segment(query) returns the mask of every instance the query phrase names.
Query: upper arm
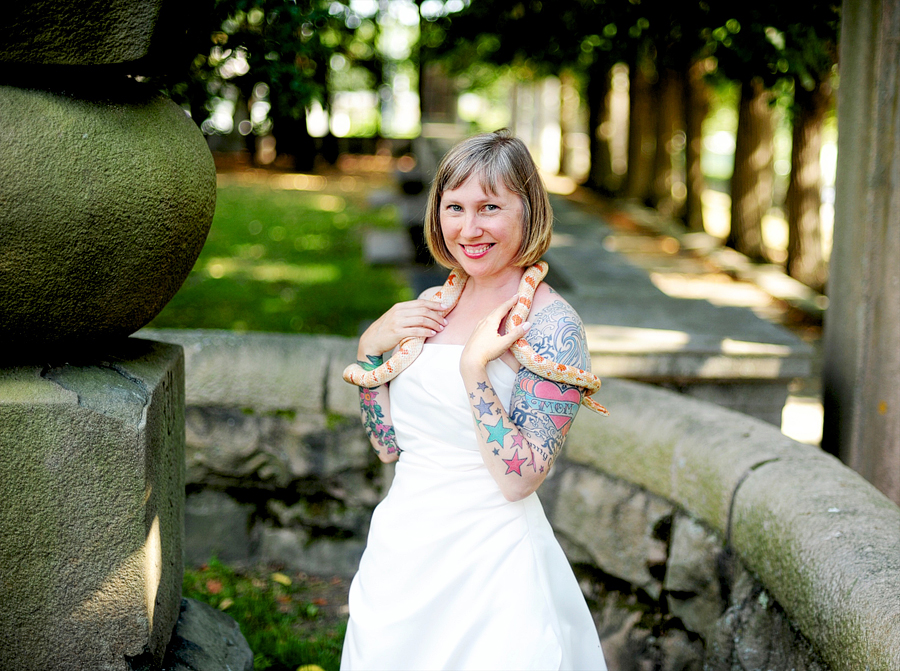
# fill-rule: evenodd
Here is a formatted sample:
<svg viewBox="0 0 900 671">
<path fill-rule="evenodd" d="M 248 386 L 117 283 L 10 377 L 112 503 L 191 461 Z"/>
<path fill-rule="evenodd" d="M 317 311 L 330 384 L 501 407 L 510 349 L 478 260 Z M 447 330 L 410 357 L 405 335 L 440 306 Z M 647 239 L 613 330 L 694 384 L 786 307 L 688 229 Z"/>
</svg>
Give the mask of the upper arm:
<svg viewBox="0 0 900 671">
<path fill-rule="evenodd" d="M 583 390 L 577 387 L 548 380 L 522 367 L 517 374 L 511 404 L 510 418 L 525 435 L 537 455 L 544 459 L 548 468 L 555 459 L 569 430 L 583 398 Z M 554 362 L 589 370 L 590 358 L 583 326 L 580 318 L 573 308 L 554 293 L 545 305 L 532 315 L 532 326 L 525 337 L 536 353 Z"/>
</svg>

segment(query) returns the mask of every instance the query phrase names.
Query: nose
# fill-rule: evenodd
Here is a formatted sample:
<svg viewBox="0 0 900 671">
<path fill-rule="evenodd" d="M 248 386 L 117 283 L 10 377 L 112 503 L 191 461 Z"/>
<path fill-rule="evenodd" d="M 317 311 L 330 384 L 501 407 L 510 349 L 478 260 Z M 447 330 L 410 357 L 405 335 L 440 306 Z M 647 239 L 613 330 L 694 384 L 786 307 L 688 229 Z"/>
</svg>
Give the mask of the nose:
<svg viewBox="0 0 900 671">
<path fill-rule="evenodd" d="M 476 238 L 480 236 L 482 232 L 479 224 L 477 212 L 467 212 L 462 226 L 461 233 L 465 238 Z"/>
</svg>

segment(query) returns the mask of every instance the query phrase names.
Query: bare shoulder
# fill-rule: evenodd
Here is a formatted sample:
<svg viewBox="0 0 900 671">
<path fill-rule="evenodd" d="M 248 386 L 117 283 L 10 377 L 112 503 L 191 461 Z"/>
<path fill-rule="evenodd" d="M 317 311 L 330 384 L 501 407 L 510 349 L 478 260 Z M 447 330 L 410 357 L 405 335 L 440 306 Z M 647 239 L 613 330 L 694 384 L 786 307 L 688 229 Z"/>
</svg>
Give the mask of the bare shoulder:
<svg viewBox="0 0 900 671">
<path fill-rule="evenodd" d="M 442 288 L 441 286 L 433 286 L 423 291 L 419 294 L 418 299 L 422 299 L 429 300 L 434 296 L 434 294 Z"/>
<path fill-rule="evenodd" d="M 576 310 L 559 294 L 543 282 L 536 291 L 529 319 L 533 325 L 525 337 L 537 353 L 558 363 L 569 365 L 588 370 L 590 365 L 590 357 L 582 321 Z"/>
</svg>

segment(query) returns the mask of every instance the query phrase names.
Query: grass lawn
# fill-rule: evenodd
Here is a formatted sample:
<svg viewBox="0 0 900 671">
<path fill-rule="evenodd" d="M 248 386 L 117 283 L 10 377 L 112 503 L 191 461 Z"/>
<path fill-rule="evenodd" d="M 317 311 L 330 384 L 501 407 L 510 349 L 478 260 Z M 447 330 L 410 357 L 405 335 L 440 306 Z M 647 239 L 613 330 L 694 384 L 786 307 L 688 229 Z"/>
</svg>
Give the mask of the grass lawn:
<svg viewBox="0 0 900 671">
<path fill-rule="evenodd" d="M 394 227 L 394 209 L 387 207 L 376 210 L 365 208 L 364 191 L 357 188 L 361 181 L 353 177 L 333 178 L 281 175 L 251 175 L 252 179 L 229 174 L 220 179 L 215 217 L 205 246 L 184 285 L 149 326 L 159 328 L 200 328 L 358 335 L 360 322 L 376 318 L 395 302 L 413 297 L 395 269 L 365 266 L 361 254 L 362 233 L 366 227 Z"/>
<path fill-rule="evenodd" d="M 338 578 L 323 580 L 300 573 L 280 572 L 260 566 L 245 570 L 236 570 L 213 560 L 199 569 L 185 569 L 183 596 L 198 600 L 220 609 L 235 619 L 254 654 L 254 671 L 294 671 L 301 667 L 306 671 L 317 671 L 317 666 L 326 671 L 338 671 L 347 617 L 340 607 L 346 603 L 347 582 Z"/>
</svg>

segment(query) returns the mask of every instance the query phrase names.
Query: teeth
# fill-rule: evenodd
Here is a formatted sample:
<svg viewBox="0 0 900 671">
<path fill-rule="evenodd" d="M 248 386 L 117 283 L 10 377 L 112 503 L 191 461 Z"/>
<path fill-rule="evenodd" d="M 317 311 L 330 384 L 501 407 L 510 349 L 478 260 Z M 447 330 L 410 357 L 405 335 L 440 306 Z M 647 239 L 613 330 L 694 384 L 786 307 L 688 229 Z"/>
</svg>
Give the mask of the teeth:
<svg viewBox="0 0 900 671">
<path fill-rule="evenodd" d="M 484 244 L 475 246 L 469 245 L 463 247 L 471 254 L 477 254 L 487 250 L 491 245 L 489 244 Z"/>
</svg>

